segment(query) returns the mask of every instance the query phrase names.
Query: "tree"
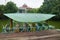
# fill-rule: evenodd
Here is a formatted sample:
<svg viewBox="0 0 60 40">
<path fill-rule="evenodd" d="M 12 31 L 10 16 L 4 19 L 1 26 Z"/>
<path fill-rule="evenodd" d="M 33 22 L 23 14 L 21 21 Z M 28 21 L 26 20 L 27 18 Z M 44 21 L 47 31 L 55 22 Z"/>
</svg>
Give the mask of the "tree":
<svg viewBox="0 0 60 40">
<path fill-rule="evenodd" d="M 5 6 L 4 5 L 0 5 L 0 13 L 4 13 L 5 9 Z"/>
<path fill-rule="evenodd" d="M 8 18 L 2 14 L 4 13 L 13 13 L 17 12 L 18 8 L 17 7 L 15 3 L 14 5 L 14 3 L 10 1 L 11 2 L 9 2 L 5 5 L 0 5 L 0 19 L 3 19 Z"/>
<path fill-rule="evenodd" d="M 56 15 L 55 20 L 57 18 L 59 21 L 60 17 L 60 0 L 44 0 L 43 5 L 39 8 L 38 12 L 45 13 L 55 14 Z"/>
<path fill-rule="evenodd" d="M 38 12 L 42 12 L 42 13 L 51 13 L 54 14 L 54 12 L 52 13 L 52 11 L 55 7 L 60 8 L 60 7 L 57 7 L 57 5 L 59 6 L 60 5 L 60 0 L 44 0 L 44 2 L 42 6 L 40 7 Z M 59 14 L 60 12 L 58 13 Z M 55 14 L 56 14 L 56 13 Z"/>
<path fill-rule="evenodd" d="M 15 3 L 14 5 L 14 3 L 10 1 L 10 2 L 7 3 L 5 7 L 5 11 L 6 9 L 5 13 L 13 13 L 17 12 L 18 8 L 17 7 Z"/>
<path fill-rule="evenodd" d="M 58 5 L 57 5 L 54 7 L 53 7 L 51 12 L 55 14 L 56 14 L 60 15 L 60 4 Z"/>
<path fill-rule="evenodd" d="M 28 13 L 37 13 L 38 9 L 32 8 L 34 9 L 27 10 Z"/>
</svg>

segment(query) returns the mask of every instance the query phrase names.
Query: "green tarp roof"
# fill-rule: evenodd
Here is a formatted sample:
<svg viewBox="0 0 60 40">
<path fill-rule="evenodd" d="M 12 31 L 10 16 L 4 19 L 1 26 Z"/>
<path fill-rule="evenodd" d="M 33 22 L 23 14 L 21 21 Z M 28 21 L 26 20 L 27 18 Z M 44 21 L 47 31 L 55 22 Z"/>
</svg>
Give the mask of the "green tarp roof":
<svg viewBox="0 0 60 40">
<path fill-rule="evenodd" d="M 33 13 L 9 13 L 7 14 L 3 14 L 6 16 L 16 21 L 21 22 L 38 22 L 47 20 L 56 15 L 49 14 L 45 14 L 35 13 L 31 14 Z"/>
</svg>

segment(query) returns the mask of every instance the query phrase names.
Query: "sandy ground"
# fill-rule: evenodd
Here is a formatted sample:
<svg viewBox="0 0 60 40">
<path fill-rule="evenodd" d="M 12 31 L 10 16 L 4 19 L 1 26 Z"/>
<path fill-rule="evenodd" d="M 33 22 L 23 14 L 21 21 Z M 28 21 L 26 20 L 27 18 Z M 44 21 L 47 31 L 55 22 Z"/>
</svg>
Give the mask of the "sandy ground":
<svg viewBox="0 0 60 40">
<path fill-rule="evenodd" d="M 35 37 L 37 36 L 25 37 L 19 37 L 7 38 L 0 39 L 1 40 L 60 40 L 60 34 L 55 34 L 57 35 L 51 35 L 43 36 Z"/>
<path fill-rule="evenodd" d="M 35 32 L 24 32 L 16 33 L 4 34 L 0 34 L 0 40 L 60 40 L 60 32 L 55 30 L 45 30 L 47 31 Z"/>
</svg>

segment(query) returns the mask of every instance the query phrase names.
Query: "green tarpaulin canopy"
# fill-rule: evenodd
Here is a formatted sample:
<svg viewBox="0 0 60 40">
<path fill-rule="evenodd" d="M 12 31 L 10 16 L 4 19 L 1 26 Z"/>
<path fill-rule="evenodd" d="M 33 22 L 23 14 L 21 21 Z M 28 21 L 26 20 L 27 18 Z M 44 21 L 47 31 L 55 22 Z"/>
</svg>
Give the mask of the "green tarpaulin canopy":
<svg viewBox="0 0 60 40">
<path fill-rule="evenodd" d="M 47 20 L 54 16 L 56 16 L 51 14 L 46 14 L 34 13 L 9 13 L 7 14 L 3 14 L 6 16 L 16 21 L 21 22 L 38 22 Z"/>
</svg>

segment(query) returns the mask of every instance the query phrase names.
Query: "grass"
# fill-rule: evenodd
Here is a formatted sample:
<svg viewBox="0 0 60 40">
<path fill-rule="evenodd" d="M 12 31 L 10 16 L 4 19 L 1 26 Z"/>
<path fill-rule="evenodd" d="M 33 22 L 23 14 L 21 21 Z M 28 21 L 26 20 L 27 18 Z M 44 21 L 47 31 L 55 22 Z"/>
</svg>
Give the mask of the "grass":
<svg viewBox="0 0 60 40">
<path fill-rule="evenodd" d="M 56 29 L 60 29 L 60 21 L 48 21 L 48 24 L 51 25 L 55 26 Z M 3 24 L 5 26 L 8 22 L 9 24 L 9 20 L 0 20 L 0 33 L 2 30 Z"/>
<path fill-rule="evenodd" d="M 6 25 L 8 22 L 9 24 L 9 20 L 0 20 L 0 33 L 2 31 L 2 27 Z"/>
<path fill-rule="evenodd" d="M 56 29 L 60 29 L 60 21 L 48 21 L 48 24 L 55 26 Z"/>
</svg>

